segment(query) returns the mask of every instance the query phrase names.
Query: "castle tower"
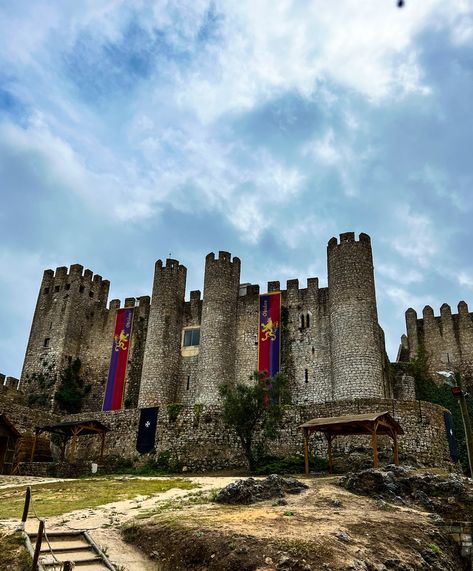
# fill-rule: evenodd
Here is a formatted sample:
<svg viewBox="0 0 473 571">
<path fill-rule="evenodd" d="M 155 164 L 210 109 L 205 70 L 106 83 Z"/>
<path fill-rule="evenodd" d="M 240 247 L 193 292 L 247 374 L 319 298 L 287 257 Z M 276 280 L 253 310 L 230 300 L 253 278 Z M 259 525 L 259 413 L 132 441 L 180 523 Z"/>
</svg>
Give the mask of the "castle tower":
<svg viewBox="0 0 473 571">
<path fill-rule="evenodd" d="M 175 402 L 179 377 L 181 338 L 183 323 L 184 300 L 187 269 L 176 260 L 167 259 L 164 268 L 161 260 L 156 261 L 151 305 L 150 310 L 138 404 L 140 408 L 150 407 Z"/>
<path fill-rule="evenodd" d="M 354 232 L 340 234 L 340 244 L 335 237 L 329 241 L 327 250 L 328 260 L 329 314 L 330 319 L 333 386 L 333 400 L 357 398 L 384 398 L 383 367 L 384 353 L 377 316 L 373 263 L 370 237 L 362 233 L 356 242 Z"/>
<path fill-rule="evenodd" d="M 92 270 L 83 270 L 83 266 L 76 264 L 68 268 L 58 267 L 55 272 L 47 269 L 44 273 L 34 315 L 21 378 L 22 387 L 29 395 L 31 404 L 47 408 L 53 408 L 53 399 L 59 380 L 59 375 L 70 360 L 80 356 L 82 341 L 93 320 L 95 311 L 106 307 L 110 283 L 98 275 L 93 276 Z"/>
<path fill-rule="evenodd" d="M 240 274 L 240 260 L 235 256 L 232 261 L 230 253 L 221 251 L 217 260 L 213 252 L 206 256 L 199 358 L 198 371 L 198 390 L 195 402 L 205 404 L 213 404 L 219 401 L 218 387 L 222 384 L 235 382 L 236 329 Z"/>
</svg>

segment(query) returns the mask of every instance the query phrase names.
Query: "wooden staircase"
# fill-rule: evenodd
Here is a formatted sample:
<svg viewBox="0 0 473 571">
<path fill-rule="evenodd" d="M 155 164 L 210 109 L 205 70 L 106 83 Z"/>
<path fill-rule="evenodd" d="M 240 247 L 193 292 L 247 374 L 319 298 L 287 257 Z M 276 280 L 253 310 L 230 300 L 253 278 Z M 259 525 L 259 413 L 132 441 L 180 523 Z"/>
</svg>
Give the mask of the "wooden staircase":
<svg viewBox="0 0 473 571">
<path fill-rule="evenodd" d="M 82 571 L 116 571 L 115 568 L 86 531 L 48 531 L 47 536 L 49 543 L 43 535 L 38 563 L 38 570 L 45 571 L 56 569 L 65 562 L 69 562 L 73 564 L 73 568 Z M 27 546 L 30 552 L 33 553 L 37 538 L 37 533 L 27 533 Z"/>
</svg>

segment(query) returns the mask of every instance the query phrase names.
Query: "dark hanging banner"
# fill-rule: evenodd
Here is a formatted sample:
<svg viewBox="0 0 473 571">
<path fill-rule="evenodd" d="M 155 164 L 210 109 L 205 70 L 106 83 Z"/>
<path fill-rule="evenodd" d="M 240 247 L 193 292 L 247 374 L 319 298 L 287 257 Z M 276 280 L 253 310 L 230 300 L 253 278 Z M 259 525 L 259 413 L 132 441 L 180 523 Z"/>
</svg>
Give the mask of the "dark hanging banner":
<svg viewBox="0 0 473 571">
<path fill-rule="evenodd" d="M 150 408 L 145 408 L 141 409 L 137 438 L 136 448 L 139 453 L 143 454 L 152 451 L 155 445 L 157 422 L 159 407 L 152 407 Z"/>
<path fill-rule="evenodd" d="M 457 444 L 454 432 L 453 422 L 453 418 L 450 412 L 444 412 L 444 418 L 446 430 L 450 453 L 450 455 L 453 461 L 456 462 L 459 460 L 459 453 Z"/>
</svg>

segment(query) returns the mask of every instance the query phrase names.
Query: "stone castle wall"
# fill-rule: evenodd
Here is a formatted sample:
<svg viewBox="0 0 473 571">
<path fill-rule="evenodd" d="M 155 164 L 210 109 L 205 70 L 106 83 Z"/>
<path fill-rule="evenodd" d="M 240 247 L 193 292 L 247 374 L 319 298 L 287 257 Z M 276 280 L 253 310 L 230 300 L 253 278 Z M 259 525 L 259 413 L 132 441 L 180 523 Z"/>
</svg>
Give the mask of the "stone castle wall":
<svg viewBox="0 0 473 571">
<path fill-rule="evenodd" d="M 334 399 L 380 397 L 386 397 L 383 380 L 383 371 L 384 347 L 381 346 L 376 303 L 373 265 L 370 238 L 365 234 L 360 234 L 359 241 L 355 241 L 355 234 L 350 232 L 340 235 L 340 241 L 333 237 L 329 242 L 327 250 L 328 263 L 329 310 L 331 334 L 333 373 L 333 387 Z"/>
<path fill-rule="evenodd" d="M 402 336 L 398 360 L 406 362 L 417 356 L 421 348 L 427 353 L 428 357 L 429 372 L 434 375 L 438 370 L 452 370 L 461 365 L 473 365 L 473 314 L 469 312 L 467 304 L 462 300 L 458 305 L 458 314 L 452 314 L 449 304 L 443 304 L 440 309 L 440 316 L 435 316 L 433 309 L 429 306 L 424 307 L 421 320 L 417 318 L 417 314 L 414 309 L 410 308 L 405 312 L 407 336 Z"/>
<path fill-rule="evenodd" d="M 124 307 L 136 307 L 135 311 L 125 387 L 124 408 L 147 407 L 176 402 L 191 405 L 195 403 L 210 405 L 219 403 L 218 386 L 223 383 L 247 382 L 257 367 L 259 308 L 258 303 L 259 285 L 240 283 L 240 260 L 227 252 L 219 252 L 218 257 L 211 253 L 206 257 L 203 298 L 199 291 L 191 292 L 189 301 L 185 301 L 186 268 L 175 259 L 156 262 L 152 297 L 126 298 Z M 298 280 L 288 280 L 284 291 L 276 280 L 268 283 L 268 292 L 281 291 L 282 299 L 281 335 L 282 339 L 281 369 L 288 377 L 294 405 L 366 397 L 392 397 L 393 390 L 388 381 L 384 337 L 377 318 L 373 265 L 370 238 L 362 233 L 357 241 L 351 232 L 330 240 L 328 247 L 328 288 L 319 288 L 318 278 L 308 278 L 306 288 L 300 288 Z M 112 300 L 107 308 L 109 282 L 78 265 L 44 273 L 28 346 L 22 378 L 30 393 L 43 392 L 45 402 L 35 404 L 54 410 L 53 397 L 58 385 L 58 372 L 64 368 L 70 358 L 80 357 L 82 364 L 81 375 L 92 388 L 84 403 L 83 410 L 101 411 L 110 360 L 116 314 L 120 306 L 119 300 Z M 183 347 L 185 331 L 200 328 L 200 345 Z"/>
<path fill-rule="evenodd" d="M 401 457 L 411 457 L 428 466 L 444 466 L 451 464 L 444 421 L 444 407 L 421 401 L 397 401 L 389 399 L 360 399 L 352 402 L 347 401 L 286 407 L 282 428 L 279 438 L 271 444 L 271 453 L 281 456 L 303 454 L 303 440 L 300 425 L 311 418 L 388 411 L 401 425 L 405 433 L 399 439 Z M 170 451 L 172 459 L 180 465 L 194 471 L 225 469 L 245 466 L 245 460 L 237 438 L 233 431 L 224 425 L 219 406 L 207 406 L 201 407 L 189 406 L 182 409 L 175 420 L 170 418 L 167 407 L 161 407 L 159 411 L 156 436 L 156 453 Z M 99 413 L 93 417 L 112 429 L 107 435 L 106 454 L 135 459 L 139 457 L 135 447 L 139 418 L 139 410 L 124 410 L 115 412 Z M 97 458 L 100 442 L 92 437 L 79 438 L 78 454 L 81 459 L 90 460 Z M 370 447 L 370 437 L 356 437 L 355 443 L 347 437 L 336 438 L 335 447 L 346 453 L 351 445 Z M 311 452 L 325 457 L 326 452 L 324 438 L 314 436 L 311 440 Z M 392 449 L 391 441 L 386 437 L 380 437 L 379 449 Z M 72 415 L 67 420 L 79 419 L 81 415 Z"/>
</svg>

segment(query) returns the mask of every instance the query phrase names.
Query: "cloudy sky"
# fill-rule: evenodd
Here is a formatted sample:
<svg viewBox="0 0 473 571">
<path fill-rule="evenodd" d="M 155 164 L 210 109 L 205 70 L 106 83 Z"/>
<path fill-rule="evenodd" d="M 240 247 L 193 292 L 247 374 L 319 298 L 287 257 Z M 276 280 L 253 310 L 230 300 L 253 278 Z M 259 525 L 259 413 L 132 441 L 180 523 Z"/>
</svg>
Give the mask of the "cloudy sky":
<svg viewBox="0 0 473 571">
<path fill-rule="evenodd" d="M 172 255 L 188 267 L 188 289 L 202 289 L 204 255 L 210 251 L 228 250 L 242 259 L 242 281 L 255 283 L 318 276 L 326 286 L 326 243 L 331 236 L 345 231 L 368 232 L 373 240 L 380 322 L 386 333 L 389 355 L 395 359 L 405 308 L 431 304 L 437 312 L 443 301 L 455 306 L 463 298 L 473 307 L 472 221 L 473 193 L 473 0 L 406 0 L 406 7 L 398 10 L 395 0 L 271 0 L 76 1 L 0 0 L 0 220 L 3 238 L 0 243 L 1 373 L 19 375 L 43 269 L 79 262 L 112 281 L 111 297 L 150 294 L 154 260 Z"/>
</svg>

